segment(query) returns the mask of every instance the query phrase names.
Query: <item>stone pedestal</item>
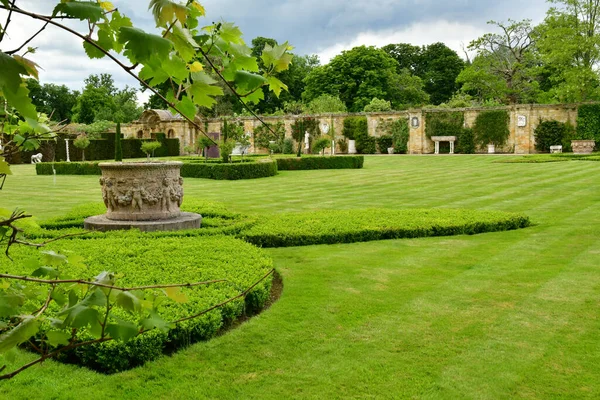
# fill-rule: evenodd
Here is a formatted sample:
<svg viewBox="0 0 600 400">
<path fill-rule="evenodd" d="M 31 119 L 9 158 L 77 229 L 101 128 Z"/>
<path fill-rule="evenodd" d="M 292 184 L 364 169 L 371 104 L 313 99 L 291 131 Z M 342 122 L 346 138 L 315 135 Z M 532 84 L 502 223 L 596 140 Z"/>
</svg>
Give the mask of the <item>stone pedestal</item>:
<svg viewBox="0 0 600 400">
<path fill-rule="evenodd" d="M 572 149 L 574 154 L 588 154 L 592 153 L 595 147 L 595 141 L 593 140 L 573 140 L 571 141 Z"/>
<path fill-rule="evenodd" d="M 135 228 L 145 231 L 191 229 L 200 227 L 201 216 L 197 214 L 181 213 L 180 209 L 183 199 L 183 180 L 180 176 L 181 162 L 144 162 L 126 163 L 99 163 L 103 175 L 100 179 L 103 201 L 107 208 L 107 214 L 100 216 L 91 217 L 85 220 L 85 229 L 102 230 L 129 229 Z"/>
</svg>

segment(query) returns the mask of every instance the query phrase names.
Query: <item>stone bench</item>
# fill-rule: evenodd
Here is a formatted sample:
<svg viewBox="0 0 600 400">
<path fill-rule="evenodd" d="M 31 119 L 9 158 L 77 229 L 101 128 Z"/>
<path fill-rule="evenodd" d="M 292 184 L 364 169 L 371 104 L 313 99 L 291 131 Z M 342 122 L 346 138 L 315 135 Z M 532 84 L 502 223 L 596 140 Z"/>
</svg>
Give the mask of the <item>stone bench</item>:
<svg viewBox="0 0 600 400">
<path fill-rule="evenodd" d="M 550 146 L 550 153 L 562 153 L 562 145 L 552 145 L 554 146 Z"/>
<path fill-rule="evenodd" d="M 441 142 L 448 141 L 450 144 L 450 154 L 454 154 L 454 145 L 456 140 L 456 136 L 433 136 L 432 135 L 431 140 L 435 142 L 435 154 L 439 154 L 439 143 Z"/>
</svg>

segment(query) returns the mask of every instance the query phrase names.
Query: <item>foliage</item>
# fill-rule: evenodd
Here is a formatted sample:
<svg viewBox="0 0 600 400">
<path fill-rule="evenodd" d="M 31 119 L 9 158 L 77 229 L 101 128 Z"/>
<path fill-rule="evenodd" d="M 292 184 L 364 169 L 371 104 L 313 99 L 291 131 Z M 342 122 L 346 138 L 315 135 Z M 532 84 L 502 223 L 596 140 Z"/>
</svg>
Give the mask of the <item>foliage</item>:
<svg viewBox="0 0 600 400">
<path fill-rule="evenodd" d="M 351 117 L 345 117 L 343 124 L 343 130 L 342 132 L 343 136 L 350 140 L 356 140 L 356 137 L 360 135 L 368 135 L 368 131 L 367 118 L 360 116 L 355 116 Z"/>
<path fill-rule="evenodd" d="M 540 120 L 540 121 L 534 132 L 535 138 L 535 149 L 542 152 L 550 152 L 550 146 L 559 145 L 563 145 L 563 151 L 570 151 L 571 147 L 570 142 L 573 136 L 573 128 L 570 124 L 564 123 L 554 120 Z"/>
<path fill-rule="evenodd" d="M 478 53 L 472 65 L 468 67 L 457 77 L 457 81 L 463 85 L 462 90 L 478 97 L 481 102 L 492 99 L 511 104 L 531 101 L 535 98 L 539 89 L 538 82 L 534 79 L 535 55 L 533 51 L 534 42 L 532 38 L 531 20 L 515 21 L 509 19 L 506 23 L 492 21 L 488 23 L 497 27 L 501 33 L 488 33 L 470 43 L 469 49 Z"/>
<path fill-rule="evenodd" d="M 290 138 L 286 138 L 283 142 L 282 153 L 285 154 L 294 154 L 294 140 Z"/>
<path fill-rule="evenodd" d="M 40 332 L 33 341 L 36 346 L 59 346 L 99 339 L 111 338 L 115 340 L 70 350 L 61 356 L 62 360 L 78 363 L 103 372 L 117 372 L 140 365 L 157 357 L 164 353 L 214 336 L 227 321 L 233 321 L 245 312 L 244 296 L 196 318 L 174 324 L 170 322 L 186 318 L 234 297 L 257 281 L 272 268 L 270 260 L 259 250 L 236 239 L 223 237 L 153 239 L 131 236 L 126 239 L 109 237 L 103 239 L 85 240 L 75 239 L 48 246 L 48 251 L 40 255 L 34 248 L 14 248 L 13 255 L 22 262 L 12 263 L 5 258 L 0 261 L 3 270 L 9 270 L 12 274 L 60 279 L 64 269 L 71 275 L 93 278 L 96 283 L 108 285 L 140 286 L 157 285 L 161 282 L 177 282 L 190 283 L 224 279 L 228 282 L 182 288 L 176 287 L 159 289 L 121 290 L 74 284 L 54 285 L 52 299 L 46 313 L 33 320 L 25 320 L 20 324 L 35 323 L 35 328 L 20 335 L 20 342 Z M 0 290 L 2 296 L 7 299 L 12 294 L 29 293 L 26 303 L 22 303 L 8 314 L 3 307 L 3 317 L 19 315 L 39 308 L 49 295 L 47 290 L 37 284 L 21 282 L 21 286 L 12 284 Z M 258 285 L 246 300 L 250 312 L 263 305 L 269 295 L 270 279 Z M 104 271 L 117 264 L 123 273 L 118 279 Z M 67 256 L 57 252 L 59 247 L 67 254 L 75 250 L 79 256 Z M 245 254 L 243 259 L 236 257 L 240 253 Z"/>
<path fill-rule="evenodd" d="M 339 97 L 328 94 L 323 94 L 310 101 L 306 107 L 306 112 L 313 114 L 339 113 L 343 113 L 347 112 L 347 108 L 345 103 L 341 101 Z"/>
<path fill-rule="evenodd" d="M 64 121 L 71 122 L 72 116 L 72 110 L 75 105 L 80 94 L 76 91 L 71 91 L 66 85 L 46 84 L 41 85 L 36 79 L 31 78 L 26 80 L 27 87 L 29 90 L 29 95 L 38 112 L 48 115 L 51 120 L 58 122 Z"/>
<path fill-rule="evenodd" d="M 156 150 L 162 146 L 162 144 L 158 141 L 146 141 L 141 143 L 141 149 L 148 157 L 148 158 L 152 155 L 154 155 L 155 150 Z"/>
<path fill-rule="evenodd" d="M 385 112 L 392 111 L 392 107 L 390 102 L 385 100 L 381 100 L 377 98 L 373 98 L 369 104 L 365 106 L 363 111 L 366 112 Z"/>
<path fill-rule="evenodd" d="M 337 144 L 337 145 L 342 153 L 346 153 L 348 150 L 348 139 L 344 137 L 345 138 L 338 139 Z"/>
<path fill-rule="evenodd" d="M 364 156 L 351 156 L 337 157 L 325 156 L 321 157 L 307 156 L 309 157 L 295 158 L 277 158 L 278 170 L 306 170 L 329 169 L 359 169 L 363 167 L 364 163 Z"/>
<path fill-rule="evenodd" d="M 314 68 L 305 79 L 306 86 L 303 95 L 303 99 L 309 102 L 324 94 L 338 96 L 350 112 L 360 112 L 375 97 L 390 101 L 395 109 L 424 103 L 428 96 L 422 89 L 423 83 L 420 78 L 411 76 L 409 71 L 397 72 L 397 62 L 384 51 L 373 47 L 360 46 L 344 52 L 333 58 L 329 64 Z"/>
<path fill-rule="evenodd" d="M 314 154 L 323 153 L 326 148 L 330 148 L 331 146 L 331 139 L 326 137 L 321 137 L 313 141 L 312 147 L 312 151 Z"/>
<path fill-rule="evenodd" d="M 223 163 L 229 163 L 230 159 L 230 156 L 232 151 L 235 146 L 235 142 L 232 140 L 221 140 L 218 144 L 219 149 L 221 158 Z"/>
<path fill-rule="evenodd" d="M 457 133 L 463 128 L 464 122 L 464 112 L 428 112 L 425 116 L 425 120 L 426 124 L 425 129 L 426 136 L 430 138 L 433 136 L 457 136 Z"/>
<path fill-rule="evenodd" d="M 82 150 L 82 161 L 85 161 L 85 150 L 90 144 L 90 139 L 84 134 L 82 134 L 77 136 L 77 138 L 73 141 L 73 145 L 78 148 Z"/>
<path fill-rule="evenodd" d="M 510 116 L 506 110 L 491 110 L 489 111 L 484 111 L 479 113 L 476 119 L 473 127 L 474 141 L 480 147 L 484 147 L 489 144 L 493 144 L 499 146 L 505 144 L 510 134 L 508 125 Z"/>
<path fill-rule="evenodd" d="M 394 147 L 394 153 L 399 154 L 405 154 L 408 150 L 408 143 L 410 136 L 408 121 L 405 119 L 389 120 L 379 119 L 377 126 L 377 130 L 381 136 L 391 136 L 392 140 L 391 146 L 388 147 Z M 379 146 L 380 152 L 387 153 L 387 147 Z"/>
<path fill-rule="evenodd" d="M 52 174 L 61 175 L 101 175 L 101 171 L 97 162 L 56 162 L 52 163 L 46 162 L 42 162 L 35 165 L 37 175 L 54 175 Z"/>
<path fill-rule="evenodd" d="M 530 225 L 529 218 L 522 215 L 488 210 L 484 211 L 443 209 L 414 209 L 396 210 L 374 209 L 326 210 L 307 213 L 291 213 L 268 216 L 240 236 L 245 240 L 262 247 L 278 247 L 301 246 L 320 244 L 349 243 L 376 240 L 471 234 L 524 228 Z"/>
<path fill-rule="evenodd" d="M 455 153 L 466 154 L 471 154 L 475 153 L 475 142 L 474 133 L 473 129 L 469 128 L 462 128 L 456 132 L 457 140 L 455 144 L 455 150 L 454 148 Z"/>
<path fill-rule="evenodd" d="M 600 104 L 583 104 L 578 107 L 577 125 L 575 139 L 596 140 L 596 144 L 600 144 Z"/>
<path fill-rule="evenodd" d="M 398 63 L 398 71 L 407 70 L 412 74 L 420 78 L 424 83 L 424 90 L 429 95 L 431 104 L 437 105 L 448 101 L 459 88 L 456 79 L 465 66 L 464 62 L 455 51 L 449 48 L 444 43 L 436 43 L 426 46 L 421 47 L 403 43 L 386 45 L 382 49 L 395 59 Z"/>
<path fill-rule="evenodd" d="M 181 169 L 181 177 L 200 178 L 219 180 L 229 180 L 252 179 L 275 176 L 277 173 L 277 162 L 273 160 L 263 160 L 255 162 L 231 163 L 226 164 L 220 163 L 184 163 Z"/>
<path fill-rule="evenodd" d="M 387 154 L 388 152 L 387 148 L 392 148 L 393 146 L 393 137 L 390 135 L 384 135 L 377 138 L 377 144 L 379 152 L 383 154 Z"/>
<path fill-rule="evenodd" d="M 291 131 L 292 137 L 300 147 L 305 138 L 305 133 L 308 132 L 311 138 L 315 138 L 321 136 L 321 133 L 319 123 L 317 119 L 311 117 L 297 118 L 291 126 Z"/>
<path fill-rule="evenodd" d="M 275 124 L 269 123 L 264 124 L 266 125 L 261 125 L 255 128 L 253 133 L 254 137 L 254 145 L 258 148 L 269 149 L 270 141 L 274 141 L 277 145 L 282 146 L 283 142 L 285 138 L 285 124 L 280 121 Z"/>
<path fill-rule="evenodd" d="M 123 156 L 122 143 L 121 144 L 122 137 L 120 123 L 117 123 L 115 137 L 115 161 L 119 162 L 123 160 Z"/>
<path fill-rule="evenodd" d="M 377 152 L 376 143 L 376 138 L 360 131 L 355 137 L 356 143 L 356 149 L 359 154 L 374 154 Z"/>
</svg>

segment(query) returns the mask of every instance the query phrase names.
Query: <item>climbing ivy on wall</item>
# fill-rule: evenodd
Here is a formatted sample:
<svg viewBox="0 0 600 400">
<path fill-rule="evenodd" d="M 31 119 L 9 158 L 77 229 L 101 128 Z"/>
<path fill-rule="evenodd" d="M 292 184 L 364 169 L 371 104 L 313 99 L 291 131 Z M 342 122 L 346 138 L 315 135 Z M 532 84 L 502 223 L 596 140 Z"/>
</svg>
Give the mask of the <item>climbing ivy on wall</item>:
<svg viewBox="0 0 600 400">
<path fill-rule="evenodd" d="M 482 148 L 489 144 L 493 144 L 499 146 L 505 144 L 510 134 L 509 127 L 509 113 L 505 110 L 491 110 L 480 112 L 475 121 L 473 128 L 475 143 Z"/>
<path fill-rule="evenodd" d="M 426 122 L 425 131 L 427 137 L 429 138 L 433 136 L 458 136 L 464 125 L 464 112 L 442 112 L 426 113 L 425 118 Z"/>
</svg>

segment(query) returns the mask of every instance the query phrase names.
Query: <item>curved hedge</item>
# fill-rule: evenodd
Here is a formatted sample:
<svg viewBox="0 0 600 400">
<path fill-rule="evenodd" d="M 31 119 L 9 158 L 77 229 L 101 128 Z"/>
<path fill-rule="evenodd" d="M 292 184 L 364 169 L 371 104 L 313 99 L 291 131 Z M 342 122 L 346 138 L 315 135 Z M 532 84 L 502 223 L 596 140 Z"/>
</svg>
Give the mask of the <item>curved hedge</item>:
<svg viewBox="0 0 600 400">
<path fill-rule="evenodd" d="M 277 175 L 277 161 L 270 159 L 259 160 L 261 161 L 237 163 L 184 163 L 181 169 L 181 176 L 183 177 L 212 179 L 217 180 L 230 180 L 251 179 L 269 177 Z"/>
<path fill-rule="evenodd" d="M 233 163 L 203 162 L 199 160 L 189 161 L 185 161 L 181 169 L 181 176 L 185 178 L 201 178 L 219 180 L 230 180 L 251 179 L 269 177 L 277 175 L 277 162 L 271 159 L 264 159 L 257 161 L 239 162 Z M 101 175 L 101 171 L 97 162 L 56 162 L 54 163 L 40 163 L 36 164 L 36 171 L 37 175 L 53 175 L 53 165 L 57 175 Z"/>
<path fill-rule="evenodd" d="M 195 282 L 218 279 L 226 279 L 231 282 L 181 289 L 189 300 L 184 303 L 167 302 L 158 307 L 159 314 L 168 322 L 197 313 L 237 295 L 259 280 L 273 268 L 271 259 L 258 248 L 232 237 L 219 236 L 198 238 L 166 238 L 156 239 L 130 237 L 125 241 L 118 237 L 86 240 L 76 239 L 57 242 L 47 245 L 48 250 L 72 251 L 85 259 L 86 265 L 69 264 L 69 275 L 84 278 L 91 278 L 104 271 L 118 272 L 120 286 L 133 286 Z M 180 323 L 167 333 L 157 330 L 152 330 L 127 342 L 111 342 L 81 347 L 64 355 L 63 361 L 81 364 L 99 371 L 112 373 L 138 366 L 163 354 L 197 341 L 211 338 L 230 321 L 237 319 L 246 311 L 253 312 L 263 307 L 269 296 L 272 279 L 266 279 L 250 292 L 245 301 L 241 298 L 198 318 Z M 12 262 L 5 257 L 0 257 L 0 269 L 18 275 L 27 275 L 32 272 L 26 266 L 28 259 L 41 256 L 37 250 L 16 245 L 11 251 L 13 258 L 22 262 Z M 118 316 L 126 320 L 139 317 L 123 312 Z M 59 312 L 58 307 L 54 303 L 51 312 Z M 77 338 L 85 341 L 85 336 Z"/>
<path fill-rule="evenodd" d="M 307 156 L 299 158 L 276 158 L 277 162 L 278 170 L 305 170 L 328 169 L 358 169 L 363 168 L 364 162 L 364 156 L 322 156 L 306 157 Z"/>
<path fill-rule="evenodd" d="M 239 237 L 251 243 L 264 247 L 281 247 L 360 242 L 376 240 L 474 234 L 523 228 L 531 225 L 527 216 L 496 211 L 440 209 L 406 209 L 402 210 L 382 209 L 358 210 L 326 210 L 311 212 L 282 214 L 265 217 L 252 227 L 242 232 Z"/>
</svg>

